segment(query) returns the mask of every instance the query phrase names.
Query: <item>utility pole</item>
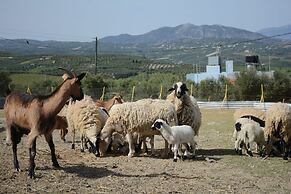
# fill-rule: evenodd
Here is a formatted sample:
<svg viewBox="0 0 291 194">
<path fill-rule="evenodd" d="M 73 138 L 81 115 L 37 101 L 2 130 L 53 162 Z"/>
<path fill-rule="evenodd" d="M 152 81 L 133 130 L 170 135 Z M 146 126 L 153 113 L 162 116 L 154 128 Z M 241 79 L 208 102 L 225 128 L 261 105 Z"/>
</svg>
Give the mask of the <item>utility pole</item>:
<svg viewBox="0 0 291 194">
<path fill-rule="evenodd" d="M 98 39 L 96 35 L 95 49 L 95 70 L 94 74 L 96 75 L 97 71 L 97 56 L 98 58 L 97 49 Z"/>
</svg>

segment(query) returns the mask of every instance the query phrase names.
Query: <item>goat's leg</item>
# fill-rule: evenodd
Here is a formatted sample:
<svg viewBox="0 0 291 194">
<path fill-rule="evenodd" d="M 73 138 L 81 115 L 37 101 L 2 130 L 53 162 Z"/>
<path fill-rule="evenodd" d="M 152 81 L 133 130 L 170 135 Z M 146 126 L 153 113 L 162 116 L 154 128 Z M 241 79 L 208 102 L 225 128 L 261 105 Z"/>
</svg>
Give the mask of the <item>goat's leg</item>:
<svg viewBox="0 0 291 194">
<path fill-rule="evenodd" d="M 30 161 L 29 159 L 30 164 L 29 168 L 29 172 L 28 176 L 31 178 L 35 178 L 35 164 L 36 148 L 36 136 L 33 141 L 32 139 L 32 147 L 29 148 L 29 153 Z"/>
<path fill-rule="evenodd" d="M 60 167 L 56 157 L 55 151 L 55 147 L 53 142 L 52 133 L 47 133 L 49 134 L 45 134 L 45 138 L 50 148 L 51 152 L 51 159 L 54 167 Z"/>
<path fill-rule="evenodd" d="M 17 132 L 15 127 L 9 126 L 6 126 L 10 128 L 7 128 L 7 132 L 8 134 L 9 132 L 9 136 L 7 133 L 7 138 L 6 141 L 11 141 L 12 143 L 13 158 L 14 168 L 17 170 L 15 171 L 20 171 L 19 163 L 17 157 L 17 145 L 20 141 L 21 137 Z"/>
</svg>

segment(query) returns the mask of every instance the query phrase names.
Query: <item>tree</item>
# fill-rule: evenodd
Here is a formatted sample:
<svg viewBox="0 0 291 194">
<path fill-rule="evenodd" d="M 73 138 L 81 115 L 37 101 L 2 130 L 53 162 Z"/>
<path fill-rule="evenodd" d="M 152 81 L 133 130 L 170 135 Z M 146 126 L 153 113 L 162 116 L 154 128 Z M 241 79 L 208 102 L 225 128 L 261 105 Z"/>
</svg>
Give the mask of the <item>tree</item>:
<svg viewBox="0 0 291 194">
<path fill-rule="evenodd" d="M 269 78 L 264 79 L 265 93 L 265 97 L 266 101 L 270 101 L 275 102 L 281 101 L 290 102 L 291 100 L 291 80 L 288 76 L 288 75 L 281 72 L 274 72 L 274 79 L 267 79 Z"/>
<path fill-rule="evenodd" d="M 99 98 L 101 97 L 103 89 L 103 87 L 108 87 L 108 85 L 104 80 L 102 76 L 98 75 L 87 74 L 85 78 L 82 82 L 85 94 L 87 94 L 94 97 Z"/>
<path fill-rule="evenodd" d="M 261 80 L 257 75 L 255 70 L 247 70 L 249 71 L 244 71 L 240 72 L 237 76 L 236 84 L 238 91 L 240 99 L 241 100 L 258 100 L 260 96 L 261 90 L 261 85 L 262 81 Z"/>
<path fill-rule="evenodd" d="M 7 95 L 7 94 L 10 89 L 9 90 L 9 85 L 11 82 L 12 81 L 9 76 L 9 73 L 5 72 L 0 72 L 0 96 L 4 96 Z"/>
</svg>

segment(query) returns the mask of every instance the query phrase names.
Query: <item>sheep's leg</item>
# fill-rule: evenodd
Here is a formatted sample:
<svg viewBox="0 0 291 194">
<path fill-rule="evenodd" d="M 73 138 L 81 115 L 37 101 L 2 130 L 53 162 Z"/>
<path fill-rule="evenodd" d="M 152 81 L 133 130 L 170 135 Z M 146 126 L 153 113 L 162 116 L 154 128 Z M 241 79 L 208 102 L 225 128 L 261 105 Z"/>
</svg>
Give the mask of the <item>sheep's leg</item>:
<svg viewBox="0 0 291 194">
<path fill-rule="evenodd" d="M 55 147 L 53 142 L 52 133 L 48 133 L 50 134 L 45 134 L 45 138 L 50 148 L 51 152 L 51 159 L 54 167 L 60 167 L 57 160 L 55 152 Z"/>
<path fill-rule="evenodd" d="M 195 158 L 196 156 L 196 143 L 194 142 L 189 143 L 191 144 L 192 150 L 192 157 Z"/>
<path fill-rule="evenodd" d="M 128 157 L 132 157 L 134 155 L 135 151 L 134 144 L 132 136 L 132 134 L 127 133 L 126 136 L 126 138 L 129 144 L 129 150 Z"/>
<path fill-rule="evenodd" d="M 178 144 L 174 144 L 173 153 L 174 151 L 174 157 L 173 161 L 176 162 L 177 162 L 177 157 L 179 146 Z"/>
<path fill-rule="evenodd" d="M 73 131 L 73 138 L 71 148 L 74 149 L 75 149 L 75 128 Z"/>
<path fill-rule="evenodd" d="M 35 178 L 35 164 L 36 148 L 36 136 L 32 141 L 32 145 L 29 149 L 29 154 L 30 158 L 29 163 L 30 161 L 29 172 L 28 176 L 31 178 Z"/>
<path fill-rule="evenodd" d="M 252 145 L 251 147 L 251 142 L 250 144 L 249 142 L 245 144 L 245 147 L 247 151 L 247 155 L 249 156 L 253 156 L 251 149 Z"/>
<path fill-rule="evenodd" d="M 164 151 L 163 152 L 162 157 L 165 158 L 168 156 L 169 152 L 169 145 L 167 141 L 167 140 L 164 139 L 165 145 Z"/>
<path fill-rule="evenodd" d="M 154 155 L 155 154 L 154 145 L 154 136 L 151 136 L 150 139 L 151 153 L 151 155 Z"/>
<path fill-rule="evenodd" d="M 81 135 L 81 152 L 84 152 L 84 143 L 87 143 L 83 141 L 86 141 L 84 135 Z"/>
<path fill-rule="evenodd" d="M 282 155 L 283 160 L 288 160 L 288 154 L 289 156 L 288 150 L 289 152 L 288 147 L 288 146 L 286 142 L 282 139 L 281 141 L 282 149 L 283 152 Z"/>
</svg>

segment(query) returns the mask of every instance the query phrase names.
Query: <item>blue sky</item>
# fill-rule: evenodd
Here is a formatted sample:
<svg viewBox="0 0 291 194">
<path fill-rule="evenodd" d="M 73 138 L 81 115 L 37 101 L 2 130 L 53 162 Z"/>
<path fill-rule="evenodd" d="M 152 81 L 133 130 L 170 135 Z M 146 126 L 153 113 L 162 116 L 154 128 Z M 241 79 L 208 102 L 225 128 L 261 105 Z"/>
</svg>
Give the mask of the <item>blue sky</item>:
<svg viewBox="0 0 291 194">
<path fill-rule="evenodd" d="M 256 31 L 268 27 L 276 27 L 291 24 L 291 0 L 45 0 L 0 0 L 0 37 L 11 38 L 26 38 L 42 40 L 62 40 L 91 41 L 93 37 L 97 36 L 101 38 L 110 35 L 116 35 L 124 33 L 133 34 L 142 34 L 160 27 L 167 26 L 176 26 L 185 23 L 191 23 L 196 25 L 211 24 L 218 24 L 240 28 L 252 31 Z"/>
</svg>

